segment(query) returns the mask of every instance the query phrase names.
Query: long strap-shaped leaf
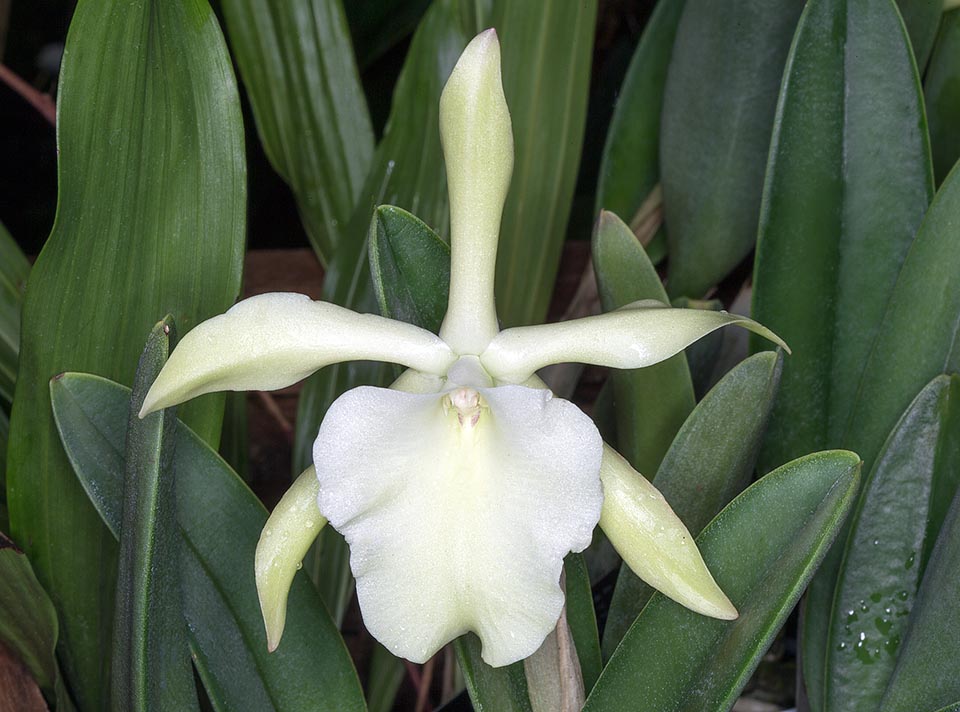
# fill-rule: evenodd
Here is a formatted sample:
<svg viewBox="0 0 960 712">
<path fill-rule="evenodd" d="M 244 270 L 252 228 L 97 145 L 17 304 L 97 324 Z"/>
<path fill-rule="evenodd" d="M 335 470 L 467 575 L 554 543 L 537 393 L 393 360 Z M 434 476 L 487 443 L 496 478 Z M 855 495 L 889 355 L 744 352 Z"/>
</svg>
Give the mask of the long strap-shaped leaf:
<svg viewBox="0 0 960 712">
<path fill-rule="evenodd" d="M 935 174 L 939 186 L 960 157 L 960 62 L 956 61 L 960 53 L 960 9 L 954 9 L 944 14 L 924 79 L 924 92 Z"/>
<path fill-rule="evenodd" d="M 172 319 L 167 318 L 158 323 L 150 333 L 135 376 L 127 426 L 122 491 L 122 513 L 116 607 L 113 632 L 113 665 L 111 673 L 111 705 L 116 712 L 186 711 L 199 709 L 187 645 L 180 590 L 179 541 L 176 519 L 175 479 L 172 464 L 176 419 L 173 408 L 154 413 L 141 420 L 137 415 L 147 391 L 166 361 L 174 338 Z"/>
<path fill-rule="evenodd" d="M 255 548 L 268 514 L 256 497 L 216 453 L 181 422 L 176 432 L 173 473 L 177 481 L 177 517 L 180 527 L 180 573 L 190 645 L 198 672 L 215 709 L 263 712 L 363 711 L 362 691 L 344 645 L 309 580 L 297 574 L 290 592 L 285 634 L 277 651 L 269 653 L 253 575 Z M 122 506 L 124 425 L 131 395 L 128 388 L 89 374 L 66 374 L 50 385 L 57 423 L 78 478 L 111 532 L 119 532 Z"/>
<path fill-rule="evenodd" d="M 733 6 L 711 0 L 687 0 L 677 34 L 666 83 L 660 144 L 663 197 L 670 249 L 670 273 L 667 285 L 670 296 L 700 297 L 748 254 L 755 240 L 765 162 L 783 65 L 802 4 L 793 0 L 746 0 Z"/>
<path fill-rule="evenodd" d="M 24 305 L 19 377 L 11 422 L 8 487 L 12 533 L 24 546 L 61 616 L 61 653 L 65 673 L 82 709 L 105 708 L 110 624 L 112 617 L 115 546 L 73 475 L 60 447 L 50 411 L 48 379 L 67 369 L 88 370 L 131 383 L 144 333 L 164 314 L 171 313 L 184 330 L 230 306 L 238 293 L 245 228 L 245 160 L 240 108 L 230 61 L 215 17 L 205 0 L 80 0 L 71 25 L 62 66 L 58 113 L 59 195 L 56 225 L 31 273 Z M 216 441 L 222 414 L 222 395 L 185 406 L 180 415 L 206 440 Z"/>
<path fill-rule="evenodd" d="M 725 622 L 699 616 L 658 594 L 647 605 L 607 665 L 584 708 L 588 712 L 629 709 L 641 712 L 719 712 L 730 709 L 767 647 L 788 616 L 851 507 L 858 482 L 859 458 L 851 452 L 833 451 L 810 455 L 788 464 L 760 480 L 728 505 L 697 538 L 697 543 L 717 581 L 730 596 L 741 614 L 737 621 Z"/>
<path fill-rule="evenodd" d="M 226 0 L 222 2 L 230 43 L 250 98 L 259 136 L 273 166 L 293 189 L 307 234 L 322 263 L 329 262 L 349 220 L 371 163 L 374 145 L 372 129 L 341 2 L 337 0 Z"/>
<path fill-rule="evenodd" d="M 17 244 L 0 223 L 0 403 L 11 404 L 13 397 L 13 389 L 16 379 L 17 363 L 20 339 L 20 316 L 25 286 L 30 267 L 29 263 Z"/>
</svg>

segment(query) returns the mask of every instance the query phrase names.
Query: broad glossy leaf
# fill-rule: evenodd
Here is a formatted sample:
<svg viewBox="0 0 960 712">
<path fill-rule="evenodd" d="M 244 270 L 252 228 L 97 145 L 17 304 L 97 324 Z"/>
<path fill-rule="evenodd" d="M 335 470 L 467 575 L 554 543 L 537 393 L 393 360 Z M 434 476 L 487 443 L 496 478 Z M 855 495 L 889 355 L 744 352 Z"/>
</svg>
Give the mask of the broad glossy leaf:
<svg viewBox="0 0 960 712">
<path fill-rule="evenodd" d="M 844 552 L 835 587 L 826 651 L 806 664 L 824 659 L 825 709 L 833 712 L 878 709 L 883 692 L 893 670 L 925 564 L 924 551 L 931 548 L 944 513 L 931 517 L 938 503 L 945 507 L 956 489 L 960 451 L 960 377 L 939 376 L 920 392 L 893 430 L 864 484 L 845 542 L 837 541 Z"/>
<path fill-rule="evenodd" d="M 658 594 L 649 602 L 605 668 L 584 709 L 588 711 L 630 709 L 639 712 L 708 711 L 729 709 L 792 609 L 852 505 L 858 481 L 859 458 L 851 452 L 833 451 L 814 454 L 789 463 L 760 480 L 729 504 L 696 539 L 699 547 L 716 580 L 741 612 L 737 621 L 725 622 L 699 616 Z"/>
<path fill-rule="evenodd" d="M 603 151 L 598 181 L 595 213 L 608 209 L 630 224 L 647 197 L 659 181 L 659 151 L 660 123 L 667 70 L 685 0 L 660 0 L 645 27 L 632 58 L 618 95 Z"/>
<path fill-rule="evenodd" d="M 322 263 L 329 262 L 351 216 L 372 159 L 375 141 L 341 0 L 221 0 L 230 43 L 249 97 L 261 142 L 274 168 L 293 189 L 307 234 Z"/>
<path fill-rule="evenodd" d="M 924 91 L 935 175 L 939 186 L 960 157 L 960 59 L 960 9 L 954 9 L 944 14 L 924 79 Z"/>
<path fill-rule="evenodd" d="M 735 12 L 726 4 L 708 0 L 688 0 L 678 29 L 666 83 L 660 144 L 661 176 L 671 264 L 667 288 L 671 297 L 684 296 L 699 298 L 748 254 L 755 240 L 764 173 L 781 74 L 802 4 L 794 0 L 747 0 L 737 4 Z"/>
<path fill-rule="evenodd" d="M 696 407 L 675 438 L 653 481 L 691 533 L 695 535 L 751 481 L 758 452 L 775 399 L 783 363 L 782 355 L 767 352 L 750 357 L 729 372 Z M 654 591 L 623 565 L 618 578 L 604 631 L 603 648 L 605 658 L 609 658 Z"/>
<path fill-rule="evenodd" d="M 173 469 L 177 482 L 177 516 L 182 536 L 180 558 L 184 611 L 192 653 L 199 674 L 216 709 L 262 711 L 364 710 L 362 691 L 344 645 L 311 583 L 299 573 L 291 587 L 284 640 L 274 653 L 267 653 L 267 643 L 254 581 L 253 566 L 255 548 L 268 514 L 260 502 L 218 455 L 181 422 L 176 430 Z M 50 385 L 58 426 L 78 477 L 111 532 L 119 531 L 122 503 L 123 441 L 130 391 L 123 386 L 89 374 L 66 374 Z"/>
<path fill-rule="evenodd" d="M 48 596 L 38 581 L 26 556 L 10 539 L 0 532 L 0 642 L 16 655 L 42 690 L 47 701 L 55 704 L 58 711 L 72 712 L 73 705 L 65 688 L 56 659 L 55 651 L 58 635 L 58 624 L 56 612 Z"/>
<path fill-rule="evenodd" d="M 855 400 L 857 386 L 902 263 L 934 192 L 922 98 L 908 39 L 892 0 L 811 0 L 803 16 L 788 60 L 776 118 L 761 215 L 752 308 L 753 317 L 781 335 L 795 353 L 785 364 L 782 385 L 761 460 L 764 472 L 809 451 L 840 445 Z M 768 348 L 755 339 L 753 348 Z"/>
<path fill-rule="evenodd" d="M 960 660 L 960 608 L 957 604 L 956 591 L 960 590 L 960 496 L 954 496 L 953 503 L 941 530 L 918 592 L 898 662 L 880 707 L 881 712 L 911 712 L 918 709 L 935 709 L 950 705 L 960 697 L 960 678 L 956 673 Z"/>
<path fill-rule="evenodd" d="M 496 297 L 498 314 L 505 327 L 543 322 L 553 290 L 578 172 L 585 123 L 597 5 L 596 1 L 536 3 L 493 0 L 492 22 L 501 41 L 503 86 L 513 123 L 515 157 L 513 175 L 502 220 L 496 272 Z"/>
<path fill-rule="evenodd" d="M 20 341 L 20 316 L 25 286 L 30 267 L 29 263 L 17 244 L 0 223 L 0 403 L 10 404 L 13 399 L 13 390 L 15 385 Z"/>
<path fill-rule="evenodd" d="M 443 235 L 447 230 L 449 214 L 438 125 L 438 109 L 441 90 L 463 49 L 478 30 L 478 19 L 484 19 L 484 0 L 471 1 L 443 0 L 434 3 L 415 34 L 395 91 L 391 115 L 344 240 L 325 276 L 323 295 L 326 300 L 364 312 L 376 312 L 378 307 L 368 266 L 367 235 L 375 206 L 386 203 L 408 209 Z M 386 385 L 393 377 L 393 368 L 371 363 L 353 363 L 330 366 L 307 380 L 299 401 L 293 466 L 299 473 L 311 462 L 313 443 L 326 409 L 341 393 L 362 383 Z M 346 546 L 339 534 L 328 527 L 322 534 L 312 556 L 305 559 L 305 565 L 318 585 L 335 621 L 341 620 L 353 590 Z"/>
<path fill-rule="evenodd" d="M 187 331 L 199 321 L 224 311 L 238 294 L 245 232 L 245 158 L 240 108 L 230 60 L 214 14 L 204 0 L 81 0 L 73 17 L 63 59 L 58 106 L 59 192 L 56 224 L 31 272 L 24 305 L 20 367 L 12 417 L 8 461 L 8 492 L 12 533 L 23 545 L 61 617 L 61 663 L 80 708 L 103 709 L 109 664 L 108 645 L 114 590 L 115 545 L 78 484 L 61 449 L 50 410 L 48 379 L 67 369 L 92 371 L 130 384 L 145 334 L 167 312 Z M 217 441 L 222 413 L 222 396 L 212 396 L 187 405 L 180 414 L 206 441 Z"/>
<path fill-rule="evenodd" d="M 454 643 L 459 663 L 471 701 L 476 712 L 532 712 L 527 687 L 523 663 L 519 662 L 505 667 L 493 668 L 483 662 L 480 655 L 480 641 L 474 634 L 468 634 L 457 639 Z"/>
<path fill-rule="evenodd" d="M 612 371 L 617 425 L 617 449 L 645 477 L 652 478 L 676 434 L 695 405 L 693 387 L 685 355 L 681 353 L 654 366 L 631 370 Z M 668 299 L 658 275 L 639 242 L 626 224 L 612 212 L 603 211 L 593 234 L 592 253 L 603 310 L 609 312 L 639 300 L 652 299 L 667 303 Z"/>
<path fill-rule="evenodd" d="M 446 312 L 450 278 L 450 247 L 437 234 L 418 218 L 404 210 L 391 206 L 379 206 L 375 212 L 369 235 L 370 266 L 380 312 L 384 316 L 414 324 L 437 333 Z"/>
<path fill-rule="evenodd" d="M 173 322 L 168 316 L 152 329 L 139 361 L 128 411 L 121 492 L 122 502 L 116 608 L 114 616 L 111 679 L 111 702 L 114 709 L 146 712 L 165 710 L 172 712 L 199 710 L 186 638 L 179 574 L 179 532 L 177 528 L 175 482 L 172 464 L 176 419 L 174 408 L 153 413 L 142 419 L 137 416 L 147 392 L 166 361 L 175 335 Z"/>
<path fill-rule="evenodd" d="M 917 65 L 922 73 L 927 64 L 938 32 L 945 3 L 941 0 L 897 0 L 898 7 L 909 36 Z"/>
</svg>

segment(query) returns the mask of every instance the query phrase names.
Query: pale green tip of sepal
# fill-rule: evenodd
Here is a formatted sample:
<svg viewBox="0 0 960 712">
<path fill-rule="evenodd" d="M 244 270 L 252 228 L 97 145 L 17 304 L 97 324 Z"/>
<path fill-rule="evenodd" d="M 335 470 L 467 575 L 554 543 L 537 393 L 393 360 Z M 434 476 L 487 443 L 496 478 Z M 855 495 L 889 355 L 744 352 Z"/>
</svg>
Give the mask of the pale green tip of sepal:
<svg viewBox="0 0 960 712">
<path fill-rule="evenodd" d="M 311 466 L 301 474 L 283 496 L 267 520 L 258 543 L 255 556 L 255 573 L 258 596 L 266 631 L 268 650 L 272 653 L 279 645 L 285 624 L 288 594 L 294 577 L 311 545 L 327 522 L 318 509 L 319 484 L 314 467 Z"/>
<path fill-rule="evenodd" d="M 738 617 L 737 610 L 717 584 L 702 558 L 693 537 L 657 489 L 609 446 L 604 445 L 600 476 L 604 492 L 604 500 L 600 521 L 600 526 L 619 554 L 636 575 L 674 601 L 702 615 L 724 620 L 732 620 Z"/>
<path fill-rule="evenodd" d="M 451 227 L 451 277 L 448 310 L 440 332 L 441 337 L 459 353 L 479 354 L 498 331 L 494 299 L 494 278 L 500 223 L 513 169 L 513 145 L 512 124 L 502 84 L 500 62 L 500 45 L 495 31 L 491 28 L 474 38 L 461 55 L 441 95 L 439 123 L 447 176 Z"/>
</svg>

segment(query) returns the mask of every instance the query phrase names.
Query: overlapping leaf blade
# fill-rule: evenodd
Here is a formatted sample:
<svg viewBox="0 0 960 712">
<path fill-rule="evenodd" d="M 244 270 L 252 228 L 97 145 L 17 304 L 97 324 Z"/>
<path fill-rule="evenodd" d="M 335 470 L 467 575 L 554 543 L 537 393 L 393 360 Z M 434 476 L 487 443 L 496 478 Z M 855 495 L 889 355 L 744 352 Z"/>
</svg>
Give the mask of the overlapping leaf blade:
<svg viewBox="0 0 960 712">
<path fill-rule="evenodd" d="M 858 481 L 859 457 L 844 450 L 813 454 L 788 464 L 760 480 L 731 502 L 698 537 L 697 543 L 716 580 L 738 608 L 741 618 L 730 623 L 698 616 L 659 594 L 648 604 L 607 665 L 584 709 L 588 711 L 623 709 L 656 712 L 684 711 L 705 712 L 730 709 L 753 669 L 797 601 L 805 585 L 836 534 L 853 501 Z"/>
<path fill-rule="evenodd" d="M 739 3 L 733 12 L 729 6 L 710 0 L 687 0 L 678 30 L 666 83 L 660 144 L 661 178 L 671 263 L 667 289 L 671 297 L 684 296 L 699 298 L 748 254 L 755 241 L 763 178 L 781 73 L 802 4 L 793 0 L 751 0 Z"/>
<path fill-rule="evenodd" d="M 20 339 L 20 315 L 26 281 L 31 266 L 16 243 L 1 223 L 0 225 L 0 404 L 10 405 L 13 399 L 13 390 L 15 385 Z"/>
<path fill-rule="evenodd" d="M 74 477 L 60 447 L 50 411 L 48 379 L 66 369 L 89 370 L 130 383 L 144 334 L 164 313 L 171 313 L 184 330 L 228 307 L 238 294 L 245 226 L 245 162 L 240 109 L 230 61 L 214 15 L 204 0 L 81 0 L 73 17 L 61 70 L 58 123 L 59 195 L 56 225 L 32 271 L 24 304 L 20 370 L 12 417 L 8 461 L 8 490 L 12 533 L 23 545 L 61 617 L 61 659 L 78 704 L 85 709 L 104 708 L 109 658 L 107 654 L 112 608 L 115 546 Z M 213 395 L 184 407 L 182 415 L 206 440 L 217 440 L 223 397 Z"/>
<path fill-rule="evenodd" d="M 907 29 L 917 64 L 921 71 L 926 67 L 933 47 L 941 20 L 944 4 L 941 0 L 897 0 L 897 4 L 904 23 Z"/>
<path fill-rule="evenodd" d="M 750 357 L 732 370 L 706 395 L 684 424 L 667 453 L 653 482 L 694 536 L 750 482 L 759 450 L 776 396 L 783 360 L 782 356 L 768 352 Z M 603 647 L 605 657 L 609 658 L 654 591 L 623 565 L 619 575 L 604 630 Z"/>
<path fill-rule="evenodd" d="M 939 186 L 960 157 L 960 89 L 960 35 L 960 9 L 954 9 L 944 14 L 924 79 L 924 92 L 932 151 L 934 171 Z"/>
<path fill-rule="evenodd" d="M 181 535 L 180 559 L 185 618 L 197 670 L 216 709 L 258 711 L 364 710 L 362 693 L 344 644 L 310 582 L 298 574 L 291 589 L 286 628 L 282 643 L 275 652 L 269 654 L 253 576 L 254 550 L 268 514 L 255 496 L 212 449 L 182 423 L 177 427 L 173 469 L 177 482 L 177 514 Z M 128 388 L 89 374 L 65 374 L 50 386 L 59 429 L 77 475 L 103 520 L 114 534 L 119 530 L 121 514 L 124 428 L 130 395 Z"/>
<path fill-rule="evenodd" d="M 285 0 L 225 0 L 221 1 L 233 53 L 251 101 L 260 139 L 273 166 L 293 189 L 307 234 L 321 262 L 328 263 L 350 219 L 370 165 L 374 148 L 373 133 L 341 0 L 308 0 L 302 3 Z"/>
</svg>

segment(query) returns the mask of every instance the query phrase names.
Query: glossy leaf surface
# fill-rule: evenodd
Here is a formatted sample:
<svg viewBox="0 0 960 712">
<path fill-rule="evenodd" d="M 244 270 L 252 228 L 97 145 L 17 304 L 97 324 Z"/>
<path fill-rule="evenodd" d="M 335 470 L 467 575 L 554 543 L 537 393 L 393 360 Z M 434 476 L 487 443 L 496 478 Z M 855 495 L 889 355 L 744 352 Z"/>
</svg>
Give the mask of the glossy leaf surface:
<svg viewBox="0 0 960 712">
<path fill-rule="evenodd" d="M 935 546 L 916 599 L 898 663 L 879 709 L 883 712 L 906 712 L 918 709 L 935 709 L 949 705 L 960 696 L 960 680 L 956 673 L 960 658 L 960 611 L 955 593 L 960 588 L 960 497 L 955 496 Z"/>
<path fill-rule="evenodd" d="M 311 0 L 296 2 L 285 0 L 223 0 L 221 4 L 226 21 L 230 43 L 251 102 L 260 139 L 273 166 L 292 188 L 311 244 L 324 264 L 328 263 L 352 214 L 373 156 L 374 138 L 341 0 Z"/>
<path fill-rule="evenodd" d="M 364 710 L 362 693 L 344 644 L 310 582 L 301 574 L 295 578 L 290 594 L 284 640 L 275 652 L 269 654 L 253 576 L 254 551 L 267 515 L 261 503 L 216 453 L 181 422 L 176 430 L 173 469 L 177 482 L 177 516 L 181 533 L 180 552 L 181 582 L 189 641 L 198 673 L 216 709 L 262 711 Z M 89 374 L 66 374 L 51 385 L 58 426 L 78 477 L 111 532 L 119 530 L 122 506 L 123 438 L 130 393 L 125 387 Z"/>
<path fill-rule="evenodd" d="M 960 86 L 960 32 L 960 9 L 954 9 L 944 14 L 924 79 L 924 92 L 934 168 L 937 184 L 941 184 L 960 157 Z"/>
<path fill-rule="evenodd" d="M 732 370 L 699 403 L 676 436 L 653 481 L 691 533 L 696 536 L 716 514 L 749 484 L 768 420 L 775 400 L 782 367 L 783 356 L 768 352 L 750 357 Z M 609 658 L 654 591 L 623 565 L 620 571 L 604 631 L 603 648 L 605 657 Z"/>
<path fill-rule="evenodd" d="M 61 69 L 58 108 L 59 191 L 56 223 L 30 275 L 24 306 L 20 369 L 11 422 L 8 489 L 12 534 L 22 543 L 61 617 L 61 660 L 79 707 L 102 710 L 105 700 L 116 547 L 77 482 L 63 454 L 50 411 L 48 380 L 65 369 L 86 370 L 131 383 L 145 333 L 166 313 L 172 314 L 183 331 L 228 308 L 238 293 L 244 241 L 246 204 L 244 143 L 239 102 L 230 60 L 215 17 L 205 0 L 81 0 L 73 17 Z M 217 441 L 222 413 L 222 395 L 186 405 L 180 414 L 206 441 Z"/>
<path fill-rule="evenodd" d="M 696 539 L 699 547 L 716 580 L 741 612 L 737 621 L 723 622 L 698 616 L 658 594 L 649 602 L 605 668 L 584 709 L 590 711 L 624 709 L 653 712 L 726 710 L 732 707 L 754 668 L 792 609 L 839 528 L 852 503 L 858 482 L 859 460 L 856 455 L 842 450 L 813 454 L 790 463 L 761 479 L 727 506 Z"/>
<path fill-rule="evenodd" d="M 845 549 L 835 588 L 825 659 L 825 709 L 831 712 L 877 709 L 895 664 L 910 612 L 914 611 L 916 594 L 925 563 L 924 550 L 930 548 L 943 519 L 943 511 L 933 514 L 939 502 L 943 507 L 952 497 L 960 471 L 960 378 L 940 376 L 924 388 L 906 411 L 885 444 L 863 486 L 856 511 L 852 514 L 845 544 L 837 542 Z"/>
<path fill-rule="evenodd" d="M 381 206 L 375 211 L 369 237 L 370 267 L 381 315 L 420 326 L 437 334 L 446 311 L 450 277 L 450 247 L 432 229 L 415 216 L 395 206 Z"/>
<path fill-rule="evenodd" d="M 678 30 L 665 88 L 662 131 L 660 141 L 661 175 L 671 263 L 667 289 L 671 297 L 684 296 L 699 298 L 748 254 L 755 240 L 764 172 L 781 74 L 802 4 L 793 0 L 748 0 L 737 4 L 736 11 L 712 0 L 687 0 Z"/>
<path fill-rule="evenodd" d="M 168 317 L 157 324 L 150 333 L 139 361 L 128 411 L 121 492 L 122 502 L 116 607 L 114 616 L 111 681 L 112 709 L 145 712 L 168 710 L 172 712 L 199 710 L 186 636 L 180 587 L 179 534 L 177 527 L 175 478 L 172 466 L 176 419 L 174 408 L 153 413 L 141 420 L 137 415 L 147 392 L 166 361 L 175 338 L 173 321 Z"/>
<path fill-rule="evenodd" d="M 17 548 L 12 541 L 0 532 L 0 642 L 20 660 L 41 689 L 48 702 L 54 703 L 58 710 L 70 712 L 74 709 L 61 677 L 55 654 L 58 632 L 57 615 L 52 603 L 37 579 L 25 554 Z"/>
<path fill-rule="evenodd" d="M 20 316 L 27 277 L 30 269 L 29 263 L 17 244 L 0 223 L 0 402 L 11 403 L 13 399 L 13 389 L 16 381 L 17 363 L 20 345 Z"/>
<path fill-rule="evenodd" d="M 610 210 L 629 225 L 647 197 L 659 181 L 659 150 L 660 122 L 667 71 L 679 22 L 686 0 L 660 0 L 644 29 L 620 89 L 604 147 L 598 181 L 595 211 Z"/>
<path fill-rule="evenodd" d="M 776 118 L 760 223 L 753 303 L 753 317 L 781 335 L 795 353 L 784 365 L 783 383 L 761 460 L 764 472 L 806 452 L 840 445 L 856 398 L 857 386 L 900 268 L 933 194 L 931 166 L 924 122 L 923 101 L 908 40 L 892 0 L 812 0 L 803 14 L 788 61 Z M 756 339 L 754 349 L 769 347 Z"/>
</svg>

